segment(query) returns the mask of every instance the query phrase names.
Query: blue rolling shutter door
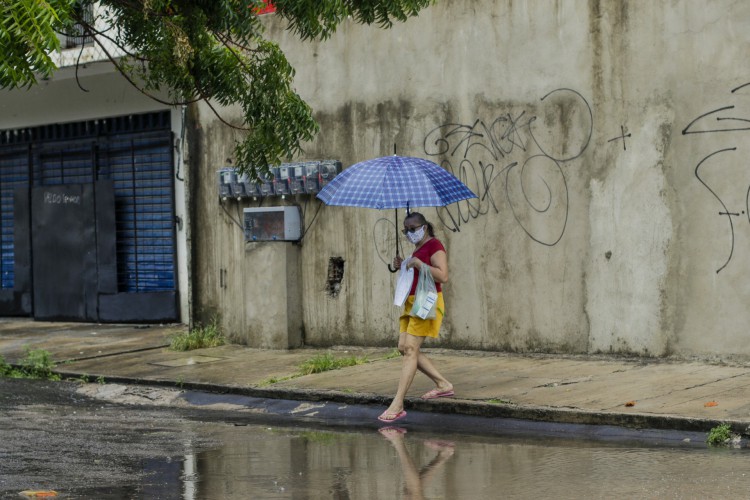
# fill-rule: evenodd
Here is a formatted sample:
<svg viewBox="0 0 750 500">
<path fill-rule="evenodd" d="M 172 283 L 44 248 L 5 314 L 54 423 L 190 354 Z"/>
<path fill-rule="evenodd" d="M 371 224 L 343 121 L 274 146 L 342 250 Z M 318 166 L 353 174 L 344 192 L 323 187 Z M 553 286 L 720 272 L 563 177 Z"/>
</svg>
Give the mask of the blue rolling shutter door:
<svg viewBox="0 0 750 500">
<path fill-rule="evenodd" d="M 117 273 L 118 291 L 122 293 L 176 291 L 174 227 L 174 189 L 172 175 L 171 132 L 163 132 L 133 136 L 114 136 L 101 149 L 107 172 L 106 178 L 113 180 L 115 190 L 117 261 Z"/>
<path fill-rule="evenodd" d="M 17 187 L 28 188 L 29 183 L 28 172 L 29 155 L 28 148 L 20 148 L 13 150 L 4 150 L 0 156 L 0 289 L 13 291 L 15 283 L 15 274 L 14 269 L 15 257 L 14 232 L 15 228 L 14 219 L 14 193 Z"/>
<path fill-rule="evenodd" d="M 46 186 L 80 184 L 89 184 L 94 182 L 94 143 L 91 141 L 75 142 L 56 143 L 39 146 L 39 155 L 34 164 L 34 186 Z"/>
<path fill-rule="evenodd" d="M 96 141 L 66 142 L 64 146 L 56 145 L 40 155 L 35 167 L 35 185 L 89 184 L 95 180 L 113 180 L 115 192 L 117 267 L 117 288 L 120 293 L 175 291 L 174 203 L 172 175 L 171 131 L 135 134 L 114 134 Z"/>
</svg>

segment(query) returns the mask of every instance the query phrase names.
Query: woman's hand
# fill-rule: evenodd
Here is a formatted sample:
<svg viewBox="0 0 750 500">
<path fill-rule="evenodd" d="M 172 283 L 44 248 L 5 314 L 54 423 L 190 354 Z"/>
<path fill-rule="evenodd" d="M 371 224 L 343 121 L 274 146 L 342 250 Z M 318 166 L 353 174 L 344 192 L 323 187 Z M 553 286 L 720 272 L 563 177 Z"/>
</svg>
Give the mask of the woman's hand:
<svg viewBox="0 0 750 500">
<path fill-rule="evenodd" d="M 411 258 L 410 258 L 406 265 L 407 269 L 411 268 L 415 268 L 416 270 L 420 270 L 423 264 L 423 263 L 419 258 L 413 257 Z"/>
<path fill-rule="evenodd" d="M 393 260 L 393 267 L 399 270 L 403 261 L 403 258 L 397 255 L 396 255 Z"/>
</svg>

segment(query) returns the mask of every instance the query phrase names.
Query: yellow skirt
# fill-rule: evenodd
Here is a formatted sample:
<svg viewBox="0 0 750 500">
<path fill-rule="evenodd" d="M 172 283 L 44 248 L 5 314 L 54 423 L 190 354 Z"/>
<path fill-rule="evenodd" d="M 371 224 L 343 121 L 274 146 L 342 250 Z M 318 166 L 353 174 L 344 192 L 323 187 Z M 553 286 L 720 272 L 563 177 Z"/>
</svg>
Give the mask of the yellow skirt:
<svg viewBox="0 0 750 500">
<path fill-rule="evenodd" d="M 399 319 L 400 332 L 409 334 L 420 337 L 428 337 L 437 338 L 444 315 L 445 308 L 442 292 L 438 292 L 438 298 L 436 304 L 436 318 L 432 319 L 424 320 L 418 317 L 414 317 L 409 315 L 415 299 L 415 295 L 410 295 L 407 299 L 404 305 L 404 309 Z"/>
</svg>

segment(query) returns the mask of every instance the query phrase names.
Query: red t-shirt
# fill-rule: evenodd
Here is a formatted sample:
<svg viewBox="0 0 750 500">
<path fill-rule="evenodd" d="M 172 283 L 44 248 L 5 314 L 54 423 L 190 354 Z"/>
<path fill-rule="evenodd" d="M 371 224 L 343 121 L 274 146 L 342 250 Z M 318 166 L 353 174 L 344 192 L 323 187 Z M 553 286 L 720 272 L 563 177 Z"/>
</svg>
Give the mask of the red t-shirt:
<svg viewBox="0 0 750 500">
<path fill-rule="evenodd" d="M 431 257 L 438 251 L 445 251 L 443 244 L 438 239 L 433 237 L 427 241 L 418 249 L 413 252 L 412 257 L 416 257 L 426 264 L 431 266 Z M 419 271 L 415 268 L 414 277 L 410 295 L 415 295 L 419 276 Z M 435 282 L 437 293 L 442 291 L 441 283 Z"/>
</svg>

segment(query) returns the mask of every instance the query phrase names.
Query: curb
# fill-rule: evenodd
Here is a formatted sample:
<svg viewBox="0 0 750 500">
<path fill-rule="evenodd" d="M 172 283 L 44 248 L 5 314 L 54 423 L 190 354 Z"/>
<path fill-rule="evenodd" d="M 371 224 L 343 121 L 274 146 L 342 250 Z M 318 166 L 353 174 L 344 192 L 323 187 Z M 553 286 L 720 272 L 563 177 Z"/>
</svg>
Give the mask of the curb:
<svg viewBox="0 0 750 500">
<path fill-rule="evenodd" d="M 406 403 L 410 409 L 428 413 L 493 418 L 503 418 L 548 423 L 612 426 L 628 428 L 698 432 L 707 432 L 719 424 L 729 424 L 733 432 L 746 436 L 750 432 L 748 426 L 742 422 L 727 420 L 702 419 L 635 413 L 621 413 L 594 411 L 566 408 L 523 406 L 505 403 L 499 404 L 459 399 L 431 401 L 425 401 L 418 398 L 407 398 Z M 86 373 L 88 377 L 111 383 L 177 388 L 184 390 L 218 394 L 227 394 L 257 398 L 314 402 L 332 402 L 353 405 L 376 405 L 387 406 L 392 398 L 383 395 L 362 393 L 350 393 L 334 390 L 317 390 L 305 389 L 242 387 L 194 382 L 178 382 L 173 380 L 120 377 Z M 52 372 L 65 378 L 77 378 L 83 374 L 56 370 Z"/>
</svg>

